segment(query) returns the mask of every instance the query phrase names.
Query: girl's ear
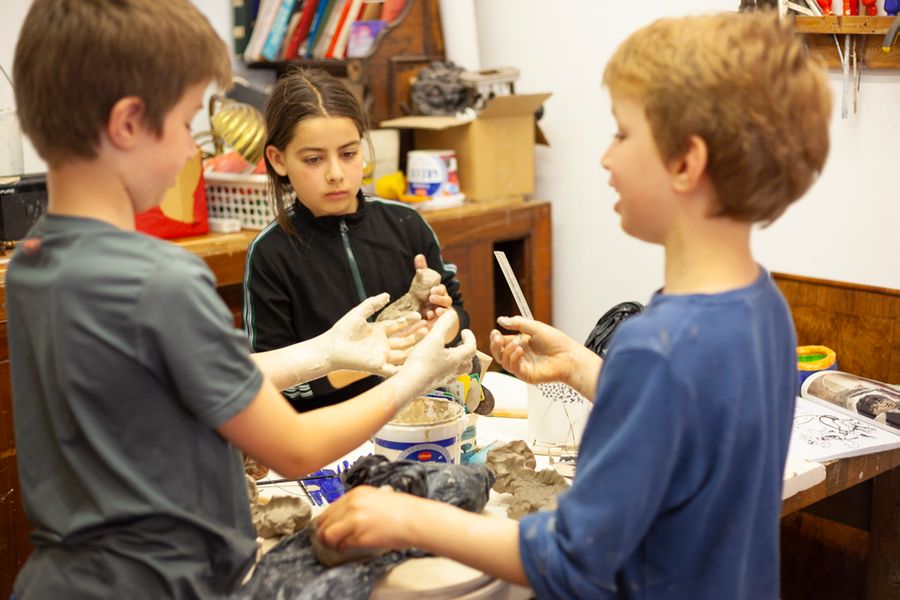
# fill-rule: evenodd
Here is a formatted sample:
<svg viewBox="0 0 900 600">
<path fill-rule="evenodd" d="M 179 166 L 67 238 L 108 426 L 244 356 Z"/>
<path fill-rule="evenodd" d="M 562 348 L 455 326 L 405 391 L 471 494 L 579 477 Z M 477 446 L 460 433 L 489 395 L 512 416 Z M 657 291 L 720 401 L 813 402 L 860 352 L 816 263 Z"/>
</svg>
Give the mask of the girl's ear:
<svg viewBox="0 0 900 600">
<path fill-rule="evenodd" d="M 287 175 L 287 170 L 286 168 L 283 154 L 279 149 L 272 145 L 268 145 L 265 149 L 266 157 L 273 168 L 278 175 L 283 177 Z"/>
<path fill-rule="evenodd" d="M 704 175 L 708 164 L 708 148 L 706 142 L 700 136 L 692 135 L 688 139 L 685 151 L 680 158 L 673 160 L 670 164 L 670 171 L 674 189 L 678 192 L 688 192 L 697 187 Z"/>
</svg>

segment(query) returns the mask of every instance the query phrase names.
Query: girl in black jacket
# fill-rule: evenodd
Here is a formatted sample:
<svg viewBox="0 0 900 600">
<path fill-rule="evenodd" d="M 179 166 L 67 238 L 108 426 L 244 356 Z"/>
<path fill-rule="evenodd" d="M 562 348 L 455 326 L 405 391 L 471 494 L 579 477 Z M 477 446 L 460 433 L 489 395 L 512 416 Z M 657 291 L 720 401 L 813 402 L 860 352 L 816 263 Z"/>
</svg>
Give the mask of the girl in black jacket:
<svg viewBox="0 0 900 600">
<path fill-rule="evenodd" d="M 342 83 L 322 71 L 297 69 L 277 81 L 266 109 L 267 136 L 265 158 L 277 218 L 249 246 L 245 267 L 243 309 L 244 326 L 254 352 L 273 349 L 320 335 L 363 299 L 387 291 L 394 301 L 407 291 L 417 268 L 429 267 L 441 274 L 442 283 L 431 290 L 430 305 L 422 314 L 430 322 L 451 307 L 459 313 L 460 328 L 468 328 L 468 317 L 463 308 L 455 265 L 444 262 L 435 233 L 415 210 L 403 204 L 365 197 L 360 190 L 363 173 L 362 142 L 366 139 L 366 118 L 356 98 Z M 297 410 L 309 410 L 351 398 L 377 384 L 379 378 L 344 371 L 283 391 Z"/>
</svg>

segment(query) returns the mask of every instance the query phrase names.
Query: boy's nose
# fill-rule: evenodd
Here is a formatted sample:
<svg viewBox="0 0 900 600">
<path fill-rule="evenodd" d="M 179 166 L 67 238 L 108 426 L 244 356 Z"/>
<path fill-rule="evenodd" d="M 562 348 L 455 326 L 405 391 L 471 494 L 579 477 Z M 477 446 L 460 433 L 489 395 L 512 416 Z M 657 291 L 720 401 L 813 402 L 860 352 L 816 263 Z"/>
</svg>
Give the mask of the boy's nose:
<svg viewBox="0 0 900 600">
<path fill-rule="evenodd" d="M 600 163 L 602 168 L 608 171 L 610 170 L 609 159 L 610 149 L 608 148 L 601 157 Z"/>
</svg>

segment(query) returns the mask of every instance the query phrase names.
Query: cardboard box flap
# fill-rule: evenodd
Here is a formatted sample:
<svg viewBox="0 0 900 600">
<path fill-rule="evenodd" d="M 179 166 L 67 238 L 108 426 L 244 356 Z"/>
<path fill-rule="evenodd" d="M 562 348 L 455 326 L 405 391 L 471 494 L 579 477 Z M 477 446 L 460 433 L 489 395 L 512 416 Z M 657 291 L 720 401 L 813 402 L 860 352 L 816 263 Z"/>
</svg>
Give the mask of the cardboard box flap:
<svg viewBox="0 0 900 600">
<path fill-rule="evenodd" d="M 419 129 L 439 131 L 468 124 L 470 121 L 459 119 L 454 116 L 408 116 L 381 121 L 380 126 L 384 128 Z"/>
<path fill-rule="evenodd" d="M 532 114 L 551 96 L 550 92 L 540 94 L 500 96 L 495 97 L 488 101 L 484 109 L 479 113 L 478 118 L 483 119 L 525 115 Z"/>
</svg>

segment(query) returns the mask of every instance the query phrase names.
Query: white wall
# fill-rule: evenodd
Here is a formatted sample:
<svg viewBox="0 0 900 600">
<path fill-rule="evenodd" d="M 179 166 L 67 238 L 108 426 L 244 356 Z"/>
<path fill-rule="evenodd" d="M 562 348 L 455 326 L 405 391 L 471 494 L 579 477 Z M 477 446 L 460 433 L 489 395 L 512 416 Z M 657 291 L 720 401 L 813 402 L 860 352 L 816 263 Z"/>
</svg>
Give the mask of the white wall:
<svg viewBox="0 0 900 600">
<path fill-rule="evenodd" d="M 586 0 L 476 0 L 482 69 L 512 64 L 522 70 L 517 92 L 552 91 L 541 125 L 552 145 L 537 150 L 537 196 L 553 201 L 554 325 L 583 340 L 599 316 L 616 302 L 633 299 L 645 302 L 662 281 L 662 254 L 659 249 L 630 239 L 620 229 L 612 205 L 616 199 L 598 162 L 615 129 L 606 94 L 600 82 L 604 64 L 628 33 L 660 16 L 736 9 L 739 0 L 645 0 L 639 3 Z M 863 73 L 858 114 L 845 121 L 839 120 L 840 79 L 836 72 L 831 76 L 836 108 L 832 124 L 832 151 L 824 173 L 812 190 L 779 221 L 755 237 L 757 259 L 771 270 L 900 289 L 900 204 L 895 186 L 900 186 L 900 168 L 894 164 L 892 149 L 900 140 L 900 73 Z"/>
<path fill-rule="evenodd" d="M 27 12 L 31 4 L 31 0 L 0 0 L 0 64 L 12 77 L 12 67 L 16 42 Z M 193 0 L 195 5 L 205 14 L 218 34 L 232 47 L 231 34 L 233 15 L 230 0 Z M 24 169 L 26 173 L 46 172 L 46 165 L 36 153 L 27 138 L 23 142 Z M 254 85 L 265 86 L 275 78 L 269 71 L 249 71 L 236 64 L 236 74 L 250 80 Z M 5 78 L 0 77 L 0 108 L 12 107 L 14 103 L 14 95 Z M 209 129 L 208 117 L 202 110 L 192 122 L 193 131 L 204 131 Z M 208 89 L 206 98 L 212 91 Z"/>
<path fill-rule="evenodd" d="M 619 301 L 633 299 L 645 301 L 662 282 L 662 254 L 659 249 L 633 240 L 620 231 L 612 206 L 616 199 L 598 162 L 614 131 L 607 97 L 600 83 L 603 67 L 619 42 L 633 30 L 659 16 L 735 9 L 739 0 L 645 0 L 638 3 L 595 0 L 476 0 L 481 67 L 513 65 L 523 72 L 516 88 L 521 92 L 553 91 L 542 125 L 553 146 L 537 150 L 537 196 L 553 201 L 554 323 L 576 338 L 584 338 L 600 314 Z M 806 197 L 773 226 L 757 235 L 755 248 L 760 261 L 772 270 L 900 289 L 900 205 L 895 188 L 899 183 L 892 150 L 900 138 L 900 72 L 865 73 L 862 79 L 859 113 L 845 121 L 839 119 L 840 79 L 835 72 L 831 76 L 836 108 L 832 124 L 832 152 L 823 176 Z M 0 9 L 0 63 L 10 70 L 15 42 L 29 2 L 4 0 Z M 194 0 L 224 39 L 230 39 L 231 9 L 229 0 Z M 44 168 L 26 142 L 26 171 L 38 171 Z M 11 91 L 0 81 L 0 106 L 11 105 Z M 256 72 L 249 75 L 262 83 L 269 80 L 269 74 Z"/>
</svg>

